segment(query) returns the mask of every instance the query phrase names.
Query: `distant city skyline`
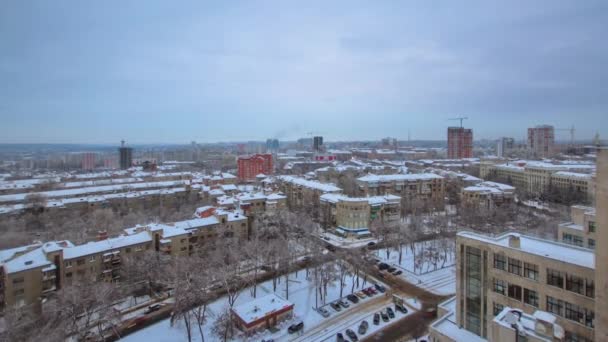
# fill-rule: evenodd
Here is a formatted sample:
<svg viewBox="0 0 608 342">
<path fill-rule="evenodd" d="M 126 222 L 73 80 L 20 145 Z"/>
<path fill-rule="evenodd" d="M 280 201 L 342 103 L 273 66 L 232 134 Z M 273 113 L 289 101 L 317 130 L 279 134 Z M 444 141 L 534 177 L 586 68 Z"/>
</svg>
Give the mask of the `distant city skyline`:
<svg viewBox="0 0 608 342">
<path fill-rule="evenodd" d="M 473 129 L 474 140 L 495 139 L 504 136 L 525 140 L 527 128 L 546 123 L 558 128 L 576 127 L 576 140 L 591 140 L 597 131 L 604 140 L 608 135 L 607 47 L 604 34 L 608 31 L 608 1 L 512 1 L 501 3 L 478 1 L 431 3 L 345 1 L 293 3 L 282 1 L 181 2 L 177 4 L 149 1 L 85 3 L 75 1 L 53 2 L 26 2 L 9 0 L 0 12 L 0 143 L 61 143 L 118 144 L 124 137 L 130 144 L 246 141 L 271 139 L 290 140 L 308 136 L 307 131 L 324 136 L 326 141 L 355 140 L 375 140 L 388 136 L 407 141 L 409 130 L 412 140 L 447 140 L 447 127 L 460 125 L 448 118 L 467 116 L 464 126 Z M 556 141 L 569 140 L 568 131 L 556 131 Z"/>
</svg>

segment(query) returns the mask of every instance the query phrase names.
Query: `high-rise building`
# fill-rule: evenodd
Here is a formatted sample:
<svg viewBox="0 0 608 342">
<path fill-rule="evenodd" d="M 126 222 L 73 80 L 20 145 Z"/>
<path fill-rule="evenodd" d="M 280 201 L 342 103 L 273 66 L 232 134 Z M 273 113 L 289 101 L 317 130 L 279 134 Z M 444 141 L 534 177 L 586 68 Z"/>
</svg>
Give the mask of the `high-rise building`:
<svg viewBox="0 0 608 342">
<path fill-rule="evenodd" d="M 509 151 L 511 151 L 515 146 L 515 142 L 513 138 L 507 137 L 502 137 L 497 141 L 497 145 L 496 152 L 498 157 L 503 157 L 507 155 Z"/>
<path fill-rule="evenodd" d="M 448 150 L 447 157 L 450 159 L 473 158 L 473 133 L 472 129 L 468 129 L 461 127 L 448 127 Z"/>
<path fill-rule="evenodd" d="M 549 125 L 539 125 L 528 129 L 527 144 L 528 148 L 533 152 L 535 156 L 541 158 L 548 157 L 552 155 L 554 151 L 554 127 Z"/>
<path fill-rule="evenodd" d="M 262 174 L 268 175 L 273 174 L 273 160 L 271 154 L 256 154 L 248 156 L 240 156 L 237 162 L 238 174 L 238 178 L 243 181 L 251 181 L 255 180 L 257 175 Z"/>
<path fill-rule="evenodd" d="M 318 152 L 321 151 L 322 151 L 323 145 L 323 137 L 321 136 L 316 136 L 314 137 L 313 138 L 313 150 Z"/>
<path fill-rule="evenodd" d="M 608 149 L 599 147 L 597 156 L 596 201 L 596 214 L 597 224 L 596 239 L 595 260 L 596 274 L 595 272 L 596 293 L 595 310 L 596 314 L 595 321 L 596 330 L 595 341 L 608 341 L 608 261 L 608 230 Z"/>
<path fill-rule="evenodd" d="M 266 144 L 266 151 L 270 153 L 273 153 L 278 151 L 279 149 L 279 140 L 277 139 L 267 139 Z"/>
<path fill-rule="evenodd" d="M 125 142 L 123 139 L 121 142 L 121 146 L 119 149 L 119 158 L 120 168 L 123 169 L 127 169 L 131 167 L 132 165 L 132 154 L 133 150 L 131 147 L 127 147 L 125 146 Z"/>
<path fill-rule="evenodd" d="M 92 170 L 95 168 L 96 162 L 96 153 L 92 152 L 84 152 L 86 153 L 82 153 L 82 160 L 81 162 L 83 171 L 84 170 Z"/>
</svg>

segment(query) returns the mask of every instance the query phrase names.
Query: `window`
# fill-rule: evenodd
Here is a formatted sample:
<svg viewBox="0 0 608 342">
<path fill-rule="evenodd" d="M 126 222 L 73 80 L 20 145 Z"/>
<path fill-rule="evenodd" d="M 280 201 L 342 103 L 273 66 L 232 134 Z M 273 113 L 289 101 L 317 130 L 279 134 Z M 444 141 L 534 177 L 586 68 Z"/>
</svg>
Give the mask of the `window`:
<svg viewBox="0 0 608 342">
<path fill-rule="evenodd" d="M 66 268 L 71 268 L 72 266 L 72 261 L 64 261 L 64 263 Z"/>
<path fill-rule="evenodd" d="M 504 308 L 504 305 L 498 303 L 494 303 L 493 306 L 493 315 L 495 316 L 499 314 Z"/>
<path fill-rule="evenodd" d="M 519 260 L 510 258 L 508 259 L 509 263 L 509 272 L 514 274 L 521 275 L 522 262 Z"/>
<path fill-rule="evenodd" d="M 584 286 L 584 279 L 573 275 L 567 275 L 566 278 L 566 289 L 569 291 L 576 292 L 574 293 L 584 294 L 585 289 Z"/>
<path fill-rule="evenodd" d="M 25 291 L 24 289 L 18 289 L 14 291 L 14 295 L 17 296 L 23 295 Z"/>
<path fill-rule="evenodd" d="M 506 270 L 506 257 L 503 255 L 494 253 L 494 268 L 504 270 Z"/>
<path fill-rule="evenodd" d="M 596 223 L 593 221 L 589 221 L 588 224 L 588 229 L 589 233 L 594 233 L 596 230 Z"/>
<path fill-rule="evenodd" d="M 96 260 L 96 256 L 94 255 L 92 256 L 90 256 L 89 261 L 90 262 L 94 262 Z"/>
<path fill-rule="evenodd" d="M 550 269 L 547 269 L 547 284 L 558 287 L 563 288 L 563 275 L 561 272 Z"/>
<path fill-rule="evenodd" d="M 506 294 L 506 289 L 507 285 L 505 281 L 497 279 L 494 279 L 494 292 L 504 295 Z"/>
<path fill-rule="evenodd" d="M 77 265 L 79 266 L 85 264 L 85 259 L 78 259 L 77 261 Z"/>
<path fill-rule="evenodd" d="M 590 310 L 585 310 L 586 315 L 585 316 L 585 324 L 587 327 L 594 328 L 594 311 Z"/>
<path fill-rule="evenodd" d="M 131 248 L 126 248 L 125 251 L 126 253 L 130 253 L 131 252 Z"/>
<path fill-rule="evenodd" d="M 508 296 L 511 298 L 521 301 L 522 293 L 522 289 L 521 287 L 517 285 L 509 284 L 508 289 Z"/>
<path fill-rule="evenodd" d="M 68 272 L 68 274 L 67 272 L 65 276 L 68 278 L 72 277 L 72 272 Z"/>
<path fill-rule="evenodd" d="M 589 340 L 581 336 L 569 331 L 565 331 L 565 340 L 563 341 L 570 342 L 591 342 L 591 340 Z"/>
<path fill-rule="evenodd" d="M 593 249 L 595 249 L 595 240 L 590 238 L 588 240 L 588 248 Z"/>
<path fill-rule="evenodd" d="M 524 289 L 524 303 L 538 308 L 538 301 L 539 299 L 538 294 L 536 291 L 525 288 Z"/>
<path fill-rule="evenodd" d="M 585 295 L 592 298 L 594 297 L 594 280 L 586 279 Z"/>
<path fill-rule="evenodd" d="M 13 284 L 17 284 L 24 283 L 24 278 L 22 277 L 18 277 L 20 278 L 14 278 L 12 281 Z"/>
<path fill-rule="evenodd" d="M 566 302 L 565 303 L 565 318 L 579 323 L 583 324 L 585 320 L 585 313 L 583 309 L 577 305 Z"/>
<path fill-rule="evenodd" d="M 563 302 L 550 296 L 547 296 L 547 306 L 546 308 L 548 312 L 555 314 L 559 316 L 563 316 L 562 312 Z"/>
<path fill-rule="evenodd" d="M 537 265 L 525 262 L 524 265 L 524 276 L 527 278 L 535 280 L 538 280 L 538 267 Z"/>
</svg>

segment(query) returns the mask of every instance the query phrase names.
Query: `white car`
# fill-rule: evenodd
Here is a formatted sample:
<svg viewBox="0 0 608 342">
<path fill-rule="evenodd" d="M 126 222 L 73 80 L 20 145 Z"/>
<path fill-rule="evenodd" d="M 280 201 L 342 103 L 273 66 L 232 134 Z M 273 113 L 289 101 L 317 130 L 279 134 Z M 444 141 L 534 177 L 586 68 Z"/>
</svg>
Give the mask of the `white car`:
<svg viewBox="0 0 608 342">
<path fill-rule="evenodd" d="M 329 311 L 322 307 L 319 307 L 317 310 L 319 313 L 320 314 L 324 317 L 329 317 L 330 315 Z"/>
</svg>

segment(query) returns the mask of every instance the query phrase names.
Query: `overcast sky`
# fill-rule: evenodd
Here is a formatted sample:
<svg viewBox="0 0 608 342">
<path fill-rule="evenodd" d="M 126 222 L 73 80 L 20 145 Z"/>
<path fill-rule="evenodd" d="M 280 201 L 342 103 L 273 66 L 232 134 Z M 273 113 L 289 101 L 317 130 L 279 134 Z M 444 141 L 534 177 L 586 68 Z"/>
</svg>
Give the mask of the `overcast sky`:
<svg viewBox="0 0 608 342">
<path fill-rule="evenodd" d="M 451 117 L 468 116 L 465 126 L 473 128 L 475 139 L 505 136 L 523 138 L 528 126 L 547 123 L 562 129 L 575 124 L 578 138 L 591 138 L 597 132 L 608 138 L 608 1 L 463 1 L 174 1 L 32 1 L 10 0 L 0 3 L 0 142 L 116 143 L 123 138 L 132 143 L 182 143 L 275 138 L 292 139 L 314 132 L 324 135 L 326 140 L 357 139 L 377 139 L 386 136 L 406 138 L 409 130 L 413 139 L 444 139 Z M 568 138 L 568 133 L 560 130 L 558 138 Z"/>
</svg>

